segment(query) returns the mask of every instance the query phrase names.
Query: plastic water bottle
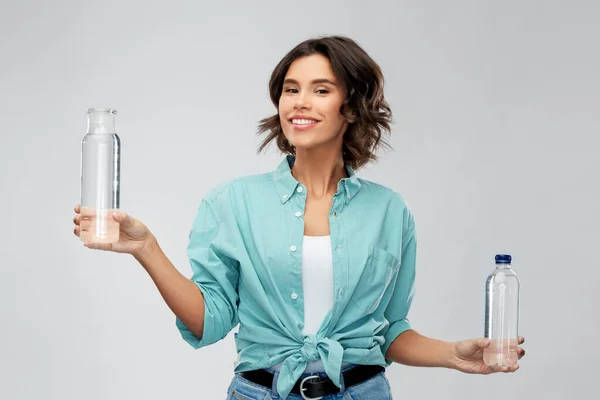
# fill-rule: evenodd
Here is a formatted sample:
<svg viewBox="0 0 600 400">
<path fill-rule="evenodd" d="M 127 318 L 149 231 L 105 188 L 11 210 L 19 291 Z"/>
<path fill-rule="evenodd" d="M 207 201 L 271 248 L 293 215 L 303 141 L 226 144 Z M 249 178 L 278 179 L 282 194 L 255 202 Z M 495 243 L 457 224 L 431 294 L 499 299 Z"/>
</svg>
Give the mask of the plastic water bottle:
<svg viewBox="0 0 600 400">
<path fill-rule="evenodd" d="M 113 243 L 119 241 L 119 223 L 113 219 L 112 214 L 119 208 L 120 198 L 120 139 L 115 130 L 115 110 L 91 108 L 87 112 L 87 132 L 81 142 L 81 226 L 80 239 L 85 242 L 104 243 Z"/>
<path fill-rule="evenodd" d="M 520 283 L 518 277 L 511 268 L 512 257 L 507 254 L 499 254 L 495 256 L 496 268 L 486 279 L 485 326 L 485 338 L 490 340 L 490 345 L 484 349 L 483 358 L 485 364 L 489 366 L 512 366 L 518 361 L 517 349 L 518 341 L 519 297 Z"/>
</svg>

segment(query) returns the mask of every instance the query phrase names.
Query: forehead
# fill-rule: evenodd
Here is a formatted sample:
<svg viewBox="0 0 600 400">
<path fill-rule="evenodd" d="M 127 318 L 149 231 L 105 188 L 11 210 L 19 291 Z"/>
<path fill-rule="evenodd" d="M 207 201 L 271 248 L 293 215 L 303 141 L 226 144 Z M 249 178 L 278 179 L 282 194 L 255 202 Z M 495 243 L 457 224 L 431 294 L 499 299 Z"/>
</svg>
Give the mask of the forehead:
<svg viewBox="0 0 600 400">
<path fill-rule="evenodd" d="M 285 78 L 293 79 L 299 82 L 308 82 L 317 79 L 328 79 L 334 82 L 338 82 L 332 69 L 330 61 L 326 57 L 319 54 L 314 54 L 312 55 L 299 58 L 292 62 L 286 74 Z"/>
</svg>

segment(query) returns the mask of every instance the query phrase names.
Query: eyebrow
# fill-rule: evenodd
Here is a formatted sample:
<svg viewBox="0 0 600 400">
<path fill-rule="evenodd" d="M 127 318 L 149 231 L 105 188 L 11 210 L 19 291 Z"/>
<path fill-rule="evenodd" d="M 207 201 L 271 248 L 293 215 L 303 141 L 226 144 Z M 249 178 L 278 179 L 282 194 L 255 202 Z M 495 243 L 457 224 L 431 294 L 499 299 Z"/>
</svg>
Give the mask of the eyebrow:
<svg viewBox="0 0 600 400">
<path fill-rule="evenodd" d="M 316 79 L 311 81 L 311 84 L 317 84 L 326 83 L 330 84 L 334 86 L 336 86 L 338 85 L 334 82 L 330 80 L 325 78 L 320 78 L 322 79 Z M 296 80 L 288 78 L 284 80 L 283 84 L 300 84 Z"/>
</svg>

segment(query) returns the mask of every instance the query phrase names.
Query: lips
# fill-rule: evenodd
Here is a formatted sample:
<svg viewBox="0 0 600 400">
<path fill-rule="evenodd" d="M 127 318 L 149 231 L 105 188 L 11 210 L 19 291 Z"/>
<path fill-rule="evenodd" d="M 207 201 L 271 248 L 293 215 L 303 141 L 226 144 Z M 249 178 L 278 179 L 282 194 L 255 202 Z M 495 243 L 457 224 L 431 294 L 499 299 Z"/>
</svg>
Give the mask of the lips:
<svg viewBox="0 0 600 400">
<path fill-rule="evenodd" d="M 294 125 L 296 125 L 303 126 L 315 124 L 319 122 L 318 120 L 310 119 L 309 119 L 294 118 L 289 121 Z"/>
<path fill-rule="evenodd" d="M 318 122 L 321 120 L 317 120 L 319 119 L 307 115 L 301 114 L 298 114 L 294 115 L 288 119 L 290 122 L 294 123 L 294 121 L 300 121 L 298 120 L 307 121 L 314 121 Z"/>
<path fill-rule="evenodd" d="M 309 130 L 313 128 L 318 125 L 319 121 L 318 120 L 310 119 L 304 119 L 294 118 L 289 121 L 291 125 L 295 131 L 304 131 Z"/>
</svg>

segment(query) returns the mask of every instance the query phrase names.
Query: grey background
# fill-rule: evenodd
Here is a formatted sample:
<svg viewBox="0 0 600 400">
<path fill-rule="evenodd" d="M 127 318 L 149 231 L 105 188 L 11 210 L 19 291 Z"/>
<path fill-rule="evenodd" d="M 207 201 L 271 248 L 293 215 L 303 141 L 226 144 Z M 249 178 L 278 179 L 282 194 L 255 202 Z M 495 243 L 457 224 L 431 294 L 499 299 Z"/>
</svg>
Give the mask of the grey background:
<svg viewBox="0 0 600 400">
<path fill-rule="evenodd" d="M 509 252 L 522 283 L 520 333 L 526 337 L 526 355 L 518 372 L 509 375 L 475 376 L 442 369 L 415 368 L 394 364 L 387 371 L 395 397 L 415 399 L 543 399 L 592 398 L 598 393 L 598 291 L 600 260 L 595 253 L 599 236 L 598 175 L 600 60 L 598 49 L 600 5 L 593 1 L 517 1 L 277 2 L 39 1 L 2 1 L 0 10 L 0 208 L 3 213 L 0 235 L 0 399 L 222 399 L 233 374 L 235 348 L 232 334 L 213 346 L 195 351 L 179 337 L 172 314 L 144 270 L 131 256 L 87 250 L 72 233 L 73 206 L 79 202 L 80 141 L 85 133 L 87 107 L 117 108 L 117 130 L 122 139 L 122 209 L 148 225 L 173 263 L 186 276 L 192 275 L 185 250 L 192 221 L 203 194 L 223 180 L 274 169 L 282 158 L 273 145 L 265 155 L 257 156 L 256 121 L 274 112 L 266 87 L 271 71 L 284 54 L 302 40 L 321 34 L 344 34 L 356 39 L 382 67 L 386 80 L 386 95 L 394 111 L 393 152 L 381 153 L 381 159 L 358 174 L 402 192 L 415 213 L 419 238 L 417 292 L 410 317 L 420 334 L 453 341 L 483 335 L 484 282 L 496 253 Z"/>
</svg>

